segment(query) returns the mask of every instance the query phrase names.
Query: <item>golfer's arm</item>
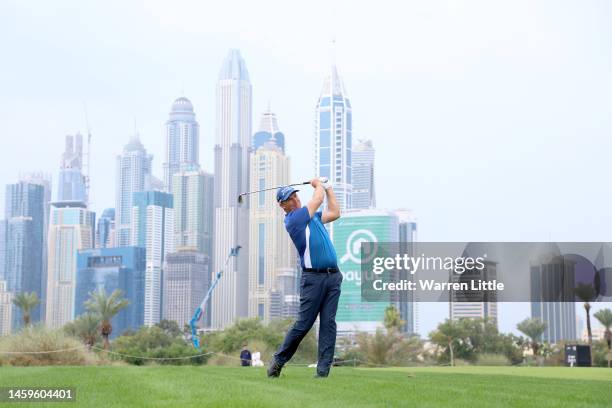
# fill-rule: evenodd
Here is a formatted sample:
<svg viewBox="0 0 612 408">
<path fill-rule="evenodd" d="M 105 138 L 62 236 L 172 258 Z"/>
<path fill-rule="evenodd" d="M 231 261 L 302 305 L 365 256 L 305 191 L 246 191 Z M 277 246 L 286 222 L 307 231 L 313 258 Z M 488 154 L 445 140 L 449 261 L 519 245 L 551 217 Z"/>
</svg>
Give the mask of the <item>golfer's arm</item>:
<svg viewBox="0 0 612 408">
<path fill-rule="evenodd" d="M 325 191 L 322 185 L 318 184 L 314 191 L 313 196 L 307 205 L 308 211 L 311 218 L 312 218 L 317 210 L 322 204 L 324 200 L 325 195 Z"/>
<path fill-rule="evenodd" d="M 327 198 L 327 209 L 323 211 L 322 218 L 321 218 L 323 223 L 326 223 L 334 221 L 340 217 L 340 209 L 334 192 L 332 187 L 328 187 L 325 191 Z"/>
</svg>

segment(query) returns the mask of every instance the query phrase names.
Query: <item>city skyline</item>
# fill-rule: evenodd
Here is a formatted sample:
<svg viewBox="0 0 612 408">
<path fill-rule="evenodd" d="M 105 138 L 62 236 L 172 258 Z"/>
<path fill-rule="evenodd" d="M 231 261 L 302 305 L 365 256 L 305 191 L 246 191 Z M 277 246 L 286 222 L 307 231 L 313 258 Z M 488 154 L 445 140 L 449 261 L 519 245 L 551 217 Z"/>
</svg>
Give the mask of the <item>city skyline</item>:
<svg viewBox="0 0 612 408">
<path fill-rule="evenodd" d="M 431 4 L 404 15 L 412 24 L 391 24 L 368 40 L 338 18 L 338 60 L 359 114 L 358 136 L 372 139 L 377 147 L 377 200 L 380 208 L 410 207 L 417 210 L 421 240 L 608 240 L 605 226 L 612 223 L 603 203 L 607 202 L 605 175 L 611 172 L 605 153 L 610 150 L 610 124 L 605 96 L 612 90 L 610 79 L 605 76 L 610 58 L 608 28 L 598 26 L 606 14 L 589 5 L 566 12 L 553 9 L 556 22 L 546 16 L 551 10 L 538 4 L 534 11 L 538 25 L 529 22 L 513 37 L 505 37 L 490 22 L 509 28 L 499 17 L 525 15 L 524 4 L 491 11 L 491 6 L 476 5 L 451 11 L 476 24 L 445 45 L 445 24 L 456 28 L 455 17 Z M 178 27 L 180 11 L 155 8 L 147 16 L 166 24 L 168 32 L 153 29 L 141 18 L 135 22 L 153 33 L 149 41 L 123 35 L 135 26 L 118 23 L 117 36 L 108 38 L 115 51 L 96 41 L 86 46 L 114 61 L 134 48 L 142 51 L 129 56 L 117 77 L 102 75 L 86 60 L 77 70 L 67 68 L 67 75 L 27 77 L 28 67 L 16 76 L 22 62 L 31 59 L 7 43 L 8 53 L 23 56 L 15 65 L 2 68 L 7 71 L 6 95 L 0 102 L 5 114 L 23 124 L 23 111 L 38 118 L 24 133 L 9 121 L 2 121 L 4 134 L 21 136 L 7 139 L 7 151 L 21 163 L 27 158 L 41 170 L 55 174 L 63 136 L 87 128 L 83 105 L 85 99 L 92 127 L 92 207 L 98 213 L 113 204 L 112 180 L 107 180 L 108 164 L 130 134 L 134 115 L 145 145 L 155 156 L 153 173 L 161 177 L 163 121 L 170 101 L 176 99 L 185 77 L 189 97 L 197 104 L 202 130 L 202 167 L 212 171 L 214 123 L 214 73 L 227 48 L 239 47 L 247 57 L 259 94 L 253 101 L 253 112 L 261 112 L 269 99 L 283 120 L 285 130 L 294 140 L 287 145 L 297 180 L 311 176 L 312 159 L 301 152 L 311 150 L 312 108 L 327 66 L 325 50 L 332 37 L 330 31 L 306 37 L 313 44 L 305 48 L 305 40 L 273 38 L 265 25 L 257 27 L 280 47 L 260 46 L 237 36 L 214 36 L 216 44 L 194 26 L 193 16 L 181 22 L 188 28 Z M 155 55 L 159 48 L 160 60 L 192 46 L 197 39 L 206 50 L 189 68 L 163 65 L 155 58 L 149 66 L 142 55 Z M 50 74 L 74 60 L 66 49 L 21 35 L 24 49 L 59 53 L 48 68 Z M 14 36 L 21 32 L 10 19 L 14 14 L 47 28 L 42 4 L 40 14 L 25 18 L 17 5 L 9 9 L 1 31 Z M 555 192 L 569 185 L 579 185 L 585 194 L 600 197 L 596 200 L 578 200 L 579 193 L 554 203 Z M 4 156 L 3 184 L 13 183 L 20 168 L 10 156 Z M 487 192 L 479 203 L 462 200 L 470 186 L 484 186 Z M 421 39 L 398 47 L 394 30 L 415 34 L 396 37 Z M 89 56 L 78 39 L 70 39 L 65 46 Z M 396 175 L 395 166 L 405 158 L 412 171 Z M 493 14 L 487 22 L 479 19 L 478 6 Z M 488 40 L 479 39 L 479 29 L 489 29 Z M 110 87 L 103 91 L 94 84 L 94 77 Z M 296 51 L 288 51 L 285 41 L 296 41 Z M 505 45 L 506 54 L 494 50 L 497 43 Z M 210 30 L 224 32 L 218 22 Z M 579 90 L 566 84 L 583 83 Z M 127 6 L 126 19 L 135 11 Z M 359 5 L 345 12 L 358 13 Z M 378 67 L 370 61 L 386 61 Z M 393 47 L 406 52 L 387 52 Z M 285 91 L 280 83 L 292 84 Z M 323 22 L 331 17 L 321 12 Z"/>
</svg>

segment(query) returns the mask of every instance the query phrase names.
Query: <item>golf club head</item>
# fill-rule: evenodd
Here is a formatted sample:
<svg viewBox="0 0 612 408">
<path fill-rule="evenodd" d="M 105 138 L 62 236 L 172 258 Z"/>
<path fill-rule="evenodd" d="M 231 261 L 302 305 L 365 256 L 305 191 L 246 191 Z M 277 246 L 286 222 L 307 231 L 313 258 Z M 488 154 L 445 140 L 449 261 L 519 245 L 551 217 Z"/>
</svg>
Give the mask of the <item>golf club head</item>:
<svg viewBox="0 0 612 408">
<path fill-rule="evenodd" d="M 242 194 L 238 196 L 238 203 L 241 204 L 243 203 L 243 196 Z"/>
</svg>

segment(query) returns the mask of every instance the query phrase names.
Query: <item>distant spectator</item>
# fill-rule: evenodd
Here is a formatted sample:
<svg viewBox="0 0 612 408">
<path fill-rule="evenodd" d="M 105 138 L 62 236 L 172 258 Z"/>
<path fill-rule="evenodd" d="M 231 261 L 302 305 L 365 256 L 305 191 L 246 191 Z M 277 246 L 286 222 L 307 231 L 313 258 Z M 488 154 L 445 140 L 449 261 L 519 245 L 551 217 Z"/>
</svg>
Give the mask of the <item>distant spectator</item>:
<svg viewBox="0 0 612 408">
<path fill-rule="evenodd" d="M 246 344 L 244 344 L 241 352 L 240 355 L 241 362 L 241 366 L 245 367 L 246 366 L 251 366 L 252 358 L 251 352 L 248 349 Z"/>
</svg>

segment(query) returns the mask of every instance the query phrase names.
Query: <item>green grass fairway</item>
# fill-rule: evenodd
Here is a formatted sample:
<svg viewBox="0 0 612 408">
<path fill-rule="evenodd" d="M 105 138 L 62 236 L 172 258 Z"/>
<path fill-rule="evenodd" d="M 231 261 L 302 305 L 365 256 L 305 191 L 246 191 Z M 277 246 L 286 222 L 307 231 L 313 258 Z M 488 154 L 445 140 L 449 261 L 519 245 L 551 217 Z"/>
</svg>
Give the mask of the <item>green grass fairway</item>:
<svg viewBox="0 0 612 408">
<path fill-rule="evenodd" d="M 313 379 L 314 370 L 300 367 L 286 367 L 280 379 L 267 379 L 263 368 L 235 368 L 208 366 L 196 367 L 151 366 L 147 367 L 124 366 L 88 366 L 84 367 L 0 367 L 0 386 L 43 387 L 59 386 L 76 388 L 77 403 L 0 404 L 0 406 L 71 407 L 207 407 L 311 407 L 324 408 L 400 406 L 435 407 L 457 406 L 462 407 L 612 407 L 612 369 L 596 368 L 463 367 L 400 368 L 378 369 L 335 367 L 329 379 Z"/>
</svg>

